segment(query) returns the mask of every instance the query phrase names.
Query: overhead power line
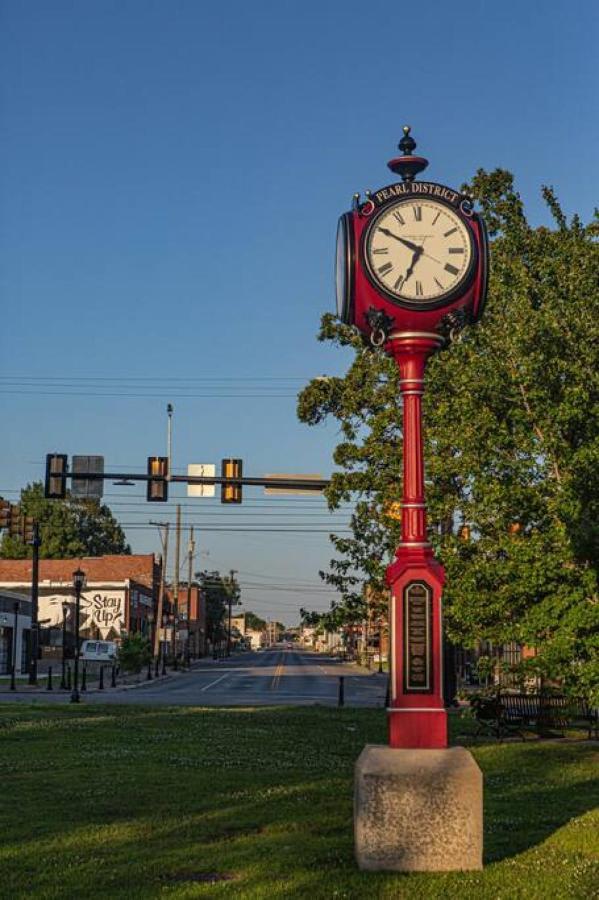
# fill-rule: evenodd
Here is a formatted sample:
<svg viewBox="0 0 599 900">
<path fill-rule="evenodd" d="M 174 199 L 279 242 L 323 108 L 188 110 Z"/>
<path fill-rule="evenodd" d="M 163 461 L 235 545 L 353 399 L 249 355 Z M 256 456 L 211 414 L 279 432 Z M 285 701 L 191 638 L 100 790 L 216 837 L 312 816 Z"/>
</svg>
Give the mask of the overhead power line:
<svg viewBox="0 0 599 900">
<path fill-rule="evenodd" d="M 245 526 L 223 526 L 208 524 L 200 524 L 199 527 L 203 532 L 235 532 L 258 533 L 291 534 L 330 534 L 331 528 L 326 529 L 318 528 L 289 528 L 284 524 L 273 528 L 265 528 L 251 525 Z M 121 527 L 130 530 L 152 530 L 152 526 L 136 523 L 119 523 Z M 336 526 L 332 526 L 337 534 L 352 534 L 353 532 L 349 529 L 340 529 Z"/>
<path fill-rule="evenodd" d="M 151 382 L 160 384 L 164 382 L 205 382 L 209 383 L 218 382 L 239 382 L 244 383 L 248 382 L 297 381 L 302 382 L 311 380 L 315 375 L 296 376 L 170 376 L 153 375 L 149 376 L 107 376 L 23 375 L 0 375 L 0 382 L 6 381 L 41 382 L 55 381 L 60 382 L 117 382 L 121 383 L 130 382 Z"/>
<path fill-rule="evenodd" d="M 240 392 L 232 393 L 189 393 L 183 394 L 171 391 L 163 393 L 155 392 L 141 393 L 100 391 L 102 392 L 80 391 L 31 390 L 9 389 L 0 386 L 0 393 L 16 395 L 81 397 L 89 398 L 94 397 L 104 397 L 128 399 L 134 398 L 157 399 L 267 399 L 293 399 L 297 397 L 296 393 L 290 394 L 271 393 L 253 394 Z"/>
</svg>

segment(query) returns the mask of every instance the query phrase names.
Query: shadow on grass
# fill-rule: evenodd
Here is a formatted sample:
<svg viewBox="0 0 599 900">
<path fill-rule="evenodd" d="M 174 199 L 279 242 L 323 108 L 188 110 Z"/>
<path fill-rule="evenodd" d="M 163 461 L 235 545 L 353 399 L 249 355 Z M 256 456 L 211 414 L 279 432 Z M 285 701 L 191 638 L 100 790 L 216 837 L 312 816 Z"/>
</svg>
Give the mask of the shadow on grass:
<svg viewBox="0 0 599 900">
<path fill-rule="evenodd" d="M 2 867 L 5 886 L 15 897 L 26 887 L 29 896 L 61 896 L 159 897 L 166 889 L 171 896 L 300 897 L 420 897 L 477 896 L 481 886 L 496 892 L 479 896 L 496 896 L 502 878 L 510 879 L 511 863 L 588 810 L 599 800 L 597 774 L 598 749 L 590 744 L 477 742 L 471 749 L 485 775 L 485 861 L 492 864 L 484 873 L 455 873 L 412 877 L 358 872 L 353 857 L 353 767 L 364 743 L 385 743 L 385 716 L 380 710 L 311 708 L 235 710 L 97 706 L 85 709 L 11 709 L 9 726 L 4 730 L 1 769 L 4 793 Z M 512 886 L 517 897 L 535 875 L 529 870 L 523 881 Z M 462 728 L 458 720 L 451 725 L 454 733 Z M 575 857 L 564 852 L 565 866 Z"/>
<path fill-rule="evenodd" d="M 590 743 L 581 742 L 571 745 L 564 745 L 548 742 L 539 744 L 486 747 L 474 752 L 484 773 L 484 801 L 485 861 L 495 861 L 513 856 L 541 843 L 558 829 L 596 807 L 599 802 L 599 749 Z"/>
</svg>

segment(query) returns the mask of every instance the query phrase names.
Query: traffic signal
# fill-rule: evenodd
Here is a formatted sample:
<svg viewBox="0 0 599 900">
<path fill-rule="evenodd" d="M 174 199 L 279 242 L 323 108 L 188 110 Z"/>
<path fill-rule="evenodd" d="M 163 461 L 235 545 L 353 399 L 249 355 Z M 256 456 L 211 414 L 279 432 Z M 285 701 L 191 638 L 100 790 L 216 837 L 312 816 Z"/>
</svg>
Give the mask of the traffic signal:
<svg viewBox="0 0 599 900">
<path fill-rule="evenodd" d="M 35 518 L 32 516 L 25 516 L 23 524 L 24 524 L 23 537 L 24 543 L 28 544 L 33 543 L 34 538 L 35 534 Z"/>
<path fill-rule="evenodd" d="M 229 479 L 238 478 L 242 478 L 243 464 L 241 459 L 234 459 L 230 458 L 221 460 L 221 477 Z M 223 483 L 221 486 L 221 503 L 235 503 L 240 504 L 242 501 L 242 484 L 231 484 Z"/>
<path fill-rule="evenodd" d="M 147 501 L 152 502 L 166 502 L 168 499 L 168 457 L 148 457 L 147 464 L 147 473 L 150 477 L 147 483 Z"/>
<path fill-rule="evenodd" d="M 24 518 L 21 513 L 21 509 L 19 505 L 11 505 L 10 512 L 10 518 L 8 527 L 10 536 L 13 537 L 22 539 L 23 531 Z"/>
<path fill-rule="evenodd" d="M 0 530 L 9 528 L 10 520 L 10 515 L 11 505 L 10 501 L 5 500 L 0 497 Z"/>
<path fill-rule="evenodd" d="M 49 499 L 64 499 L 66 496 L 66 483 L 68 463 L 68 458 L 66 454 L 47 454 L 46 459 L 45 489 L 44 496 Z"/>
</svg>

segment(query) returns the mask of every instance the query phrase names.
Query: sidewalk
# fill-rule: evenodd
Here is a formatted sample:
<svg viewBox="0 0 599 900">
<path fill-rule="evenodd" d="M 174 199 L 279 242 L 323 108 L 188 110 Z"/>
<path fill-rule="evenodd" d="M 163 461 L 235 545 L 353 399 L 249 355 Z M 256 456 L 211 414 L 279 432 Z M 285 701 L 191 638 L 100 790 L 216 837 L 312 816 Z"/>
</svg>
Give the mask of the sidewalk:
<svg viewBox="0 0 599 900">
<path fill-rule="evenodd" d="M 170 668 L 165 675 L 160 674 L 156 677 L 152 667 L 152 679 L 147 679 L 147 669 L 137 674 L 121 674 L 117 676 L 117 682 L 115 687 L 111 687 L 111 671 L 108 666 L 104 676 L 104 688 L 100 689 L 98 677 L 88 681 L 84 690 L 82 690 L 81 671 L 79 678 L 79 693 L 95 693 L 107 691 L 119 691 L 135 689 L 152 685 L 157 682 L 162 683 L 185 674 L 192 669 L 182 668 L 175 669 Z M 61 673 L 53 674 L 53 688 L 48 691 L 46 674 L 38 676 L 38 685 L 28 685 L 27 676 L 16 677 L 16 691 L 10 690 L 10 677 L 0 676 L 0 696 L 7 694 L 13 697 L 15 693 L 32 695 L 54 693 L 64 696 L 73 690 L 60 688 Z"/>
</svg>

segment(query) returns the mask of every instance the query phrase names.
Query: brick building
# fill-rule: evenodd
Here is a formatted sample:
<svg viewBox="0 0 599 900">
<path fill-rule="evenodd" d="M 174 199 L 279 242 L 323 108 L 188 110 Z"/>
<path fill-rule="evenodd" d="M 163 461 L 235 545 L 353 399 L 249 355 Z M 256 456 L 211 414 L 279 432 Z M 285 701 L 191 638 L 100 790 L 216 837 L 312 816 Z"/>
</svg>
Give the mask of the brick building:
<svg viewBox="0 0 599 900">
<path fill-rule="evenodd" d="M 179 633 L 177 643 L 178 652 L 184 653 L 196 658 L 206 653 L 206 607 L 204 594 L 199 586 L 192 584 L 190 589 L 185 585 L 179 584 L 178 591 L 177 615 L 179 622 Z M 166 595 L 170 608 L 174 610 L 173 588 L 167 588 Z"/>
<path fill-rule="evenodd" d="M 61 645 L 63 623 L 72 634 L 75 617 L 75 596 L 72 581 L 74 571 L 79 568 L 85 573 L 87 582 L 81 596 L 80 619 L 80 639 L 97 638 L 120 641 L 124 633 L 139 632 L 151 637 L 153 633 L 152 619 L 155 613 L 161 574 L 161 562 L 152 554 L 140 555 L 113 555 L 54 560 L 39 560 L 39 609 L 40 639 L 42 647 L 57 647 Z M 30 559 L 18 560 L 0 559 L 0 588 L 31 596 L 32 563 Z"/>
</svg>

